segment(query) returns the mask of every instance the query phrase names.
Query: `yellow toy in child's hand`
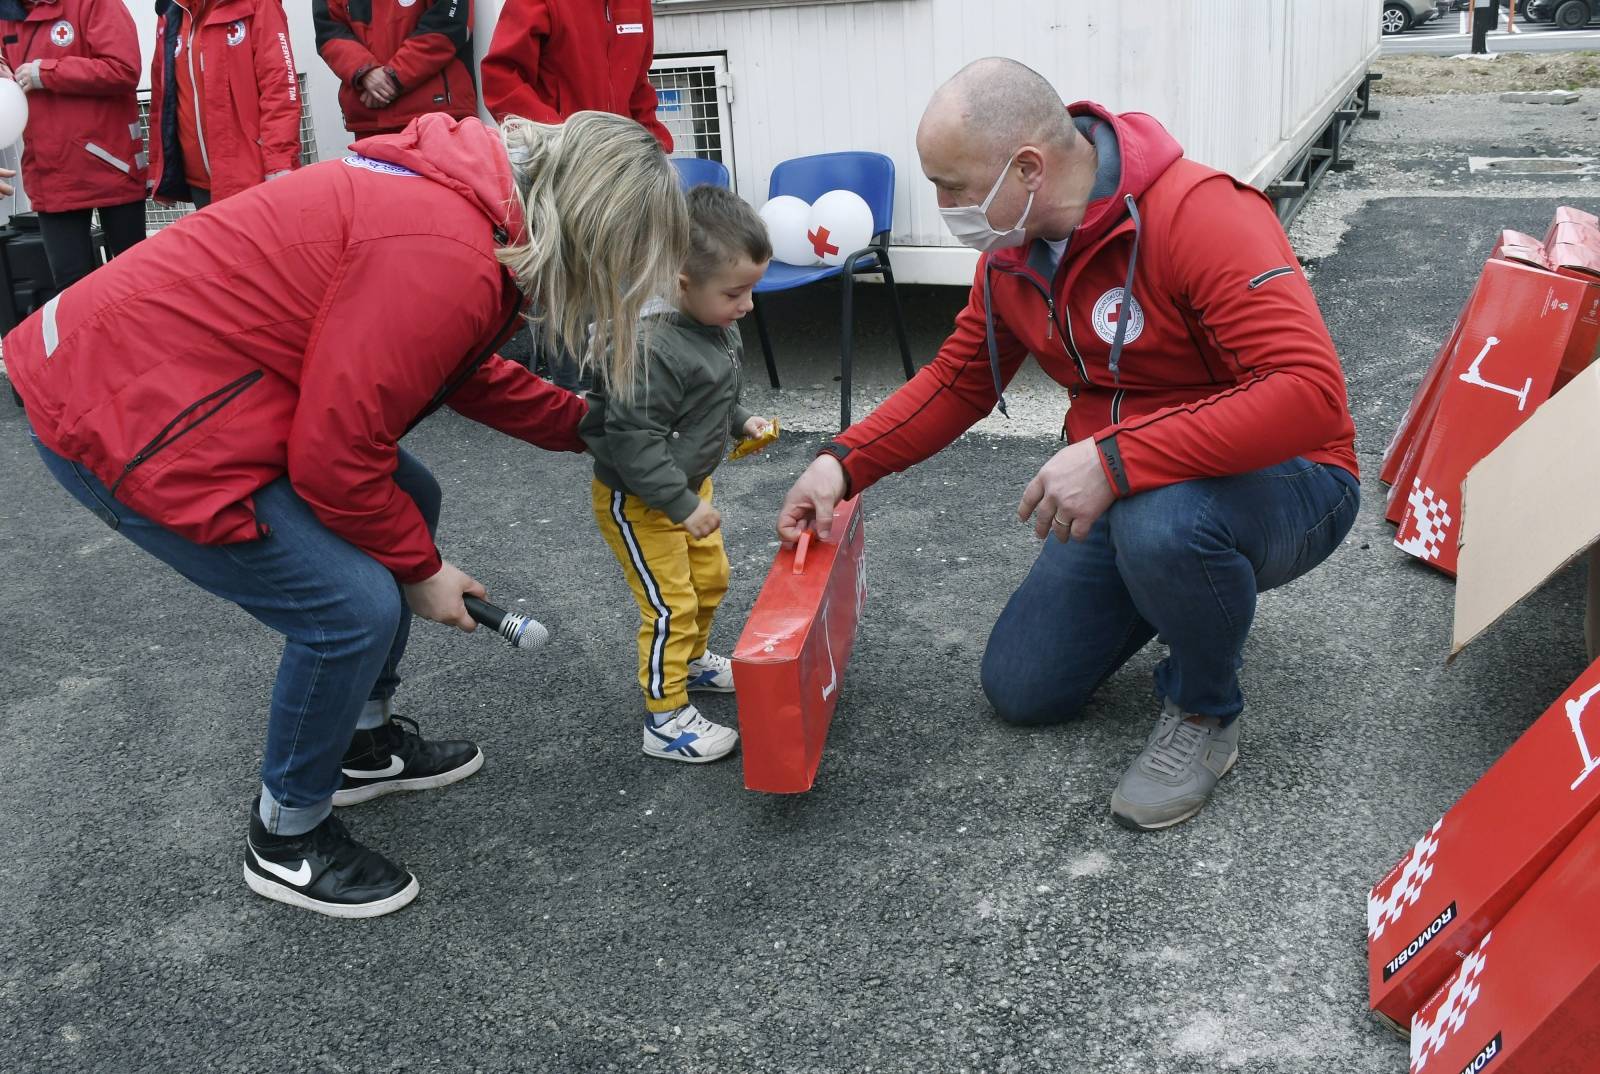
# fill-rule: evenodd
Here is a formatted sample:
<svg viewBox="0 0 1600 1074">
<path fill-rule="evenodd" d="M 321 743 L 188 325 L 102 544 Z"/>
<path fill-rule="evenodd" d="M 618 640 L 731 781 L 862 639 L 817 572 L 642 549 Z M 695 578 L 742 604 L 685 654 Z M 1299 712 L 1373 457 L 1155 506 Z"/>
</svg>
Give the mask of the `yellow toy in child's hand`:
<svg viewBox="0 0 1600 1074">
<path fill-rule="evenodd" d="M 779 438 L 779 421 L 774 417 L 758 435 L 742 439 L 736 444 L 729 456 L 729 460 L 736 460 L 762 450 Z"/>
</svg>

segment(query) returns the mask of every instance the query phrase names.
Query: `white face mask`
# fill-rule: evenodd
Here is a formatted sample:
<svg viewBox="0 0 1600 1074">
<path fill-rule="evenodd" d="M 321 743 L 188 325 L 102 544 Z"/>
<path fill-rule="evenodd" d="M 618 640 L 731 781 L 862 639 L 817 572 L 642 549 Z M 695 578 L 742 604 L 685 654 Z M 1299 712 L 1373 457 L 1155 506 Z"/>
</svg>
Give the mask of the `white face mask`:
<svg viewBox="0 0 1600 1074">
<path fill-rule="evenodd" d="M 1030 211 L 1034 195 L 1030 190 L 1023 213 L 1014 226 L 1006 231 L 996 230 L 989 222 L 987 213 L 1007 175 L 1015 157 L 1014 153 L 1008 160 L 985 199 L 979 204 L 940 209 L 940 213 L 952 235 L 965 245 L 985 253 L 995 250 L 1021 246 L 1025 240 L 1024 226 Z"/>
</svg>

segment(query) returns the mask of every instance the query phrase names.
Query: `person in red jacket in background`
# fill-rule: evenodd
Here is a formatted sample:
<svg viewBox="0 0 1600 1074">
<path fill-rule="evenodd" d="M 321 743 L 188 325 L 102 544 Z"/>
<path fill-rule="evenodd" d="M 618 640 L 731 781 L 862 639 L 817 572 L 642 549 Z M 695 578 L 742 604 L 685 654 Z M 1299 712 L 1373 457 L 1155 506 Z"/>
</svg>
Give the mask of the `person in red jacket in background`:
<svg viewBox="0 0 1600 1074">
<path fill-rule="evenodd" d="M 1117 115 L 1087 101 L 1066 108 L 1047 80 L 1015 61 L 992 58 L 971 63 L 935 94 L 917 132 L 918 153 L 951 233 L 983 253 L 968 305 L 935 360 L 867 417 L 827 445 L 786 496 L 777 530 L 787 540 L 812 521 L 825 537 L 834 503 L 943 449 L 1004 400 L 1002 391 L 1030 354 L 1067 391 L 1066 446 L 1027 484 L 1017 511 L 1046 544 L 992 630 L 981 666 L 982 686 L 1001 719 L 1030 726 L 1076 719 L 1100 683 L 1159 634 L 1171 651 L 1154 676 L 1163 709 L 1145 746 L 1110 797 L 1114 820 L 1140 830 L 1168 827 L 1197 813 L 1238 755 L 1239 670 L 1259 591 L 1286 583 L 1322 562 L 1344 540 L 1360 503 L 1354 435 L 1341 368 L 1314 297 L 1269 202 L 1260 192 L 1188 159 L 1156 120 L 1138 113 Z"/>
<path fill-rule="evenodd" d="M 670 154 L 673 138 L 656 116 L 657 95 L 648 78 L 654 45 L 652 12 L 649 0 L 505 0 L 488 49 L 480 64 L 484 103 L 497 122 L 511 115 L 554 125 L 577 111 L 591 109 L 627 116 L 644 125 Z"/>
<path fill-rule="evenodd" d="M 144 238 L 147 162 L 140 134 L 136 91 L 139 79 L 139 46 L 135 24 L 121 0 L 0 0 L 0 77 L 14 78 L 29 96 L 29 119 L 23 140 L 23 187 L 39 218 L 41 236 L 56 289 L 64 289 L 93 270 L 99 262 L 92 241 L 92 216 L 97 211 L 109 251 L 114 258 Z"/>
<path fill-rule="evenodd" d="M 201 207 L 286 174 L 300 165 L 300 93 L 286 19 L 279 0 L 157 0 L 157 38 L 151 68 L 150 142 L 154 199 L 163 203 L 187 201 Z"/>
<path fill-rule="evenodd" d="M 657 117 L 657 94 L 648 77 L 654 46 L 651 0 L 506 0 L 480 68 L 485 106 L 498 122 L 512 116 L 556 125 L 578 110 L 593 109 L 630 117 L 650 131 L 669 154 L 674 147 L 671 135 Z M 554 383 L 576 393 L 584 388 L 577 361 L 535 330 L 531 335 L 535 363 L 545 366 Z"/>
<path fill-rule="evenodd" d="M 478 100 L 474 82 L 471 34 L 472 0 L 314 0 L 312 7 L 319 53 L 340 80 L 339 100 L 347 129 L 359 136 L 398 131 L 416 117 L 434 111 L 461 118 L 477 114 Z"/>
<path fill-rule="evenodd" d="M 559 129 L 515 120 L 497 132 L 476 120 L 426 115 L 400 134 L 360 140 L 351 156 L 315 165 L 186 217 L 49 302 L 5 337 L 2 349 L 44 463 L 63 488 L 115 530 L 201 588 L 235 603 L 286 640 L 268 712 L 260 795 L 249 812 L 243 874 L 251 890 L 271 899 L 338 917 L 373 917 L 405 906 L 418 892 L 411 873 L 354 840 L 331 808 L 456 782 L 479 769 L 483 755 L 471 741 L 430 741 L 390 709 L 413 615 L 472 630 L 462 596 L 485 588 L 442 558 L 434 538 L 441 511 L 441 486 L 399 440 L 440 406 L 547 449 L 580 452 L 584 403 L 494 353 L 535 300 L 560 337 L 581 342 L 591 321 L 610 382 L 631 385 L 640 360 L 636 326 L 643 304 L 674 281 L 688 246 L 687 212 L 674 170 L 657 143 L 635 123 L 601 113 L 580 113 Z M 233 638 L 215 656 L 226 668 Z"/>
</svg>

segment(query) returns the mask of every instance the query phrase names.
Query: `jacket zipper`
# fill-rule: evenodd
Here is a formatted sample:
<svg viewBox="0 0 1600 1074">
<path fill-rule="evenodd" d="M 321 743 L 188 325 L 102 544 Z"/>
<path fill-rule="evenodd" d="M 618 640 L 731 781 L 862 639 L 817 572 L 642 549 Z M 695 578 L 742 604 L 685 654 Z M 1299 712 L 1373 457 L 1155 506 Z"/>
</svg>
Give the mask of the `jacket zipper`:
<svg viewBox="0 0 1600 1074">
<path fill-rule="evenodd" d="M 186 58 L 191 80 L 191 91 L 194 99 L 196 134 L 201 153 L 203 167 L 208 177 L 212 176 L 204 135 L 199 88 L 199 79 L 195 72 L 194 59 L 194 42 L 199 29 L 195 14 L 191 11 L 179 0 L 178 7 L 189 14 L 190 34 L 186 48 Z M 204 60 L 202 56 L 200 71 L 204 73 Z"/>
<path fill-rule="evenodd" d="M 255 370 L 202 397 L 180 411 L 156 436 L 131 458 L 109 490 L 113 496 L 134 470 L 155 455 L 212 417 L 265 375 L 262 370 Z M 191 414 L 214 401 L 214 406 L 181 428 L 176 428 Z"/>
<path fill-rule="evenodd" d="M 1047 305 L 1047 338 L 1053 338 L 1050 333 L 1052 329 L 1059 331 L 1064 350 L 1075 366 L 1085 384 L 1090 383 L 1085 363 L 1073 344 L 1070 327 L 1070 311 L 1063 307 L 1067 319 L 1065 327 L 1056 317 L 1056 309 L 1053 297 L 1046 288 L 1040 285 L 1030 274 L 1013 271 L 1007 268 L 996 266 L 998 271 L 1026 281 L 1037 290 Z"/>
<path fill-rule="evenodd" d="M 726 330 L 723 335 L 723 343 L 734 373 L 734 405 L 738 404 L 738 396 L 741 379 L 741 371 L 735 348 L 728 339 Z M 725 454 L 730 440 L 735 439 L 732 424 L 733 409 L 731 405 L 726 411 L 725 422 L 725 433 L 719 454 Z M 737 430 L 742 435 L 743 429 Z"/>
</svg>

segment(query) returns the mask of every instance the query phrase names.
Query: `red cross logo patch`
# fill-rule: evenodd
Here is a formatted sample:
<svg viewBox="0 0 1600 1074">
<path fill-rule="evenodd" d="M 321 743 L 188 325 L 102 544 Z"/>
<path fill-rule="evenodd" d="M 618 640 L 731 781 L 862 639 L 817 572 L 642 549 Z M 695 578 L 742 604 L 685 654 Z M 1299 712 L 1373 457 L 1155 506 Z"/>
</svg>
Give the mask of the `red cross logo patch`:
<svg viewBox="0 0 1600 1074">
<path fill-rule="evenodd" d="M 830 242 L 830 231 L 826 227 L 820 226 L 815 230 L 807 233 L 807 237 L 819 259 L 841 252 L 838 245 Z"/>
<path fill-rule="evenodd" d="M 1123 289 L 1119 287 L 1106 291 L 1095 303 L 1091 318 L 1092 325 L 1097 335 L 1108 344 L 1114 341 L 1118 321 L 1122 318 L 1126 301 L 1127 322 L 1124 341 L 1125 345 L 1133 343 L 1142 333 L 1145 323 L 1145 313 L 1136 298 L 1127 298 Z"/>
<path fill-rule="evenodd" d="M 75 40 L 75 30 L 70 22 L 63 19 L 53 24 L 50 31 L 50 41 L 57 46 L 65 48 Z"/>
<path fill-rule="evenodd" d="M 229 25 L 226 40 L 230 47 L 236 46 L 244 41 L 246 32 L 246 23 L 242 20 L 237 20 Z"/>
</svg>

